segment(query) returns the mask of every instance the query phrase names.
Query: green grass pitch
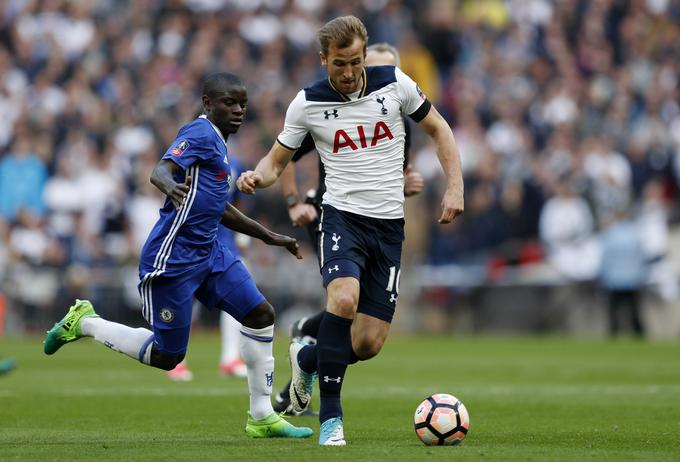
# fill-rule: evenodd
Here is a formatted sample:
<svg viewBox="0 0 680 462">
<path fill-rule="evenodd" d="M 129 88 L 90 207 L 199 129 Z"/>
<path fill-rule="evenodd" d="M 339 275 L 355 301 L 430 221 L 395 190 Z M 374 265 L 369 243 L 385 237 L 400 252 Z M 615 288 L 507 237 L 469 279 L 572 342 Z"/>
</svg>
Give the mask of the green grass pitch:
<svg viewBox="0 0 680 462">
<path fill-rule="evenodd" d="M 488 461 L 680 461 L 680 344 L 669 342 L 575 340 L 549 337 L 515 338 L 391 337 L 378 358 L 350 367 L 344 387 L 346 448 L 319 448 L 315 436 L 306 440 L 252 440 L 243 434 L 248 400 L 245 380 L 219 378 L 216 371 L 219 343 L 217 333 L 196 331 L 191 339 L 188 360 L 196 378 L 190 383 L 172 383 L 160 371 L 145 367 L 88 339 L 68 345 L 50 358 L 42 353 L 41 337 L 0 339 L 0 356 L 17 358 L 19 368 L 0 379 L 0 461 L 184 460 L 363 461 L 483 460 Z M 471 427 L 465 442 L 456 447 L 425 447 L 414 434 L 412 418 L 416 407 L 429 393 L 447 392 L 461 399 L 470 411 Z M 280 386 L 289 376 L 284 336 L 276 340 L 277 374 L 274 387 Z M 317 419 L 305 417 L 291 420 L 318 429 Z"/>
</svg>

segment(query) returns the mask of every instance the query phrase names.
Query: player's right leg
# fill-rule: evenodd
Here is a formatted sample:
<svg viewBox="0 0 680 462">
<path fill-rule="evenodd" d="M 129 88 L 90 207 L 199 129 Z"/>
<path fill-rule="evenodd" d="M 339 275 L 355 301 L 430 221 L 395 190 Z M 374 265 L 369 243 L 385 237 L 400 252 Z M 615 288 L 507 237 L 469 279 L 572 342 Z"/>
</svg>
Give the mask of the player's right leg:
<svg viewBox="0 0 680 462">
<path fill-rule="evenodd" d="M 241 352 L 247 367 L 250 396 L 250 410 L 245 430 L 248 436 L 256 438 L 282 437 L 289 438 L 306 438 L 313 434 L 312 429 L 305 427 L 296 427 L 285 420 L 273 410 L 271 403 L 271 392 L 274 374 L 273 342 L 274 310 L 268 302 L 264 301 L 243 318 L 240 333 Z"/>
<path fill-rule="evenodd" d="M 87 300 L 76 300 L 75 304 L 71 307 L 63 319 L 56 323 L 52 329 L 48 331 L 44 343 L 44 352 L 49 355 L 53 354 L 66 344 L 84 337 L 93 337 L 97 341 L 114 350 L 125 354 L 133 358 L 140 360 L 155 337 L 150 330 L 142 328 L 133 328 L 120 324 L 107 321 L 97 315 L 91 303 Z"/>
<path fill-rule="evenodd" d="M 311 428 L 293 426 L 274 412 L 271 402 L 271 396 L 274 374 L 273 342 L 275 313 L 273 308 L 265 299 L 241 262 L 236 262 L 227 266 L 225 270 L 212 274 L 195 294 L 205 305 L 215 307 L 228 313 L 241 323 L 239 335 L 240 351 L 247 368 L 250 403 L 248 418 L 245 430 L 248 436 L 258 438 L 284 437 L 289 438 L 303 438 L 311 436 L 313 432 Z"/>
<path fill-rule="evenodd" d="M 343 415 L 341 401 L 341 391 L 346 370 L 352 356 L 351 329 L 352 321 L 357 308 L 360 290 L 358 278 L 353 277 L 339 277 L 328 282 L 327 286 L 328 298 L 328 307 L 320 326 L 317 347 L 320 398 L 319 420 L 321 424 L 321 430 L 319 436 L 319 445 L 345 445 L 342 421 Z M 339 265 L 344 267 L 351 266 L 351 261 L 340 261 Z"/>
<path fill-rule="evenodd" d="M 385 342 L 389 332 L 391 324 L 389 321 L 361 312 L 362 308 L 359 308 L 354 320 L 351 331 L 352 339 L 352 363 L 359 361 L 364 361 L 372 358 L 380 352 Z"/>
<path fill-rule="evenodd" d="M 84 337 L 91 337 L 113 350 L 124 354 L 145 364 L 166 370 L 172 370 L 182 359 L 184 354 L 166 354 L 154 347 L 155 334 L 146 328 L 132 328 L 125 325 L 108 321 L 96 315 L 91 303 L 86 300 L 77 300 L 63 319 L 57 323 L 47 334 L 44 343 L 44 352 L 49 355 L 54 354 L 61 346 Z"/>
</svg>

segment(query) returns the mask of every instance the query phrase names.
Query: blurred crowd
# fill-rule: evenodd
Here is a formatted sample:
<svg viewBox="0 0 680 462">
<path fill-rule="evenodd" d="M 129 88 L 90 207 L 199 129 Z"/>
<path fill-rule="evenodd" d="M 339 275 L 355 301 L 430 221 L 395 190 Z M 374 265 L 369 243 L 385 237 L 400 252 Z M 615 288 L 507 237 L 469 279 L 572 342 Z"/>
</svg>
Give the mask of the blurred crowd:
<svg viewBox="0 0 680 462">
<path fill-rule="evenodd" d="M 452 226 L 436 225 L 444 183 L 433 146 L 414 129 L 412 164 L 426 177 L 426 192 L 414 199 L 423 217 L 408 258 L 430 265 L 458 264 L 519 265 L 548 260 L 576 280 L 593 277 L 601 259 L 594 241 L 598 233 L 625 215 L 637 223 L 648 260 L 664 258 L 670 224 L 679 221 L 680 173 L 680 5 L 670 0 L 319 0 L 6 0 L 0 4 L 0 268 L 7 292 L 20 291 L 19 282 L 27 277 L 34 284 L 24 297 L 37 288 L 67 298 L 86 289 L 97 269 L 133 265 L 163 199 L 148 181 L 149 173 L 180 127 L 200 113 L 200 80 L 210 72 L 229 71 L 242 75 L 249 92 L 248 122 L 230 142 L 230 151 L 249 167 L 264 155 L 281 128 L 286 107 L 298 90 L 321 76 L 316 29 L 333 16 L 353 13 L 366 23 L 370 42 L 390 42 L 399 48 L 403 70 L 414 78 L 452 126 L 461 152 L 466 185 L 466 213 Z M 246 211 L 262 221 L 285 230 L 290 225 L 279 193 L 274 187 L 246 204 Z M 312 162 L 300 163 L 301 190 L 315 186 L 317 166 Z M 249 255 L 254 264 L 274 264 L 279 255 L 256 244 Z M 61 279 L 56 283 L 42 281 L 36 268 L 55 268 Z"/>
</svg>

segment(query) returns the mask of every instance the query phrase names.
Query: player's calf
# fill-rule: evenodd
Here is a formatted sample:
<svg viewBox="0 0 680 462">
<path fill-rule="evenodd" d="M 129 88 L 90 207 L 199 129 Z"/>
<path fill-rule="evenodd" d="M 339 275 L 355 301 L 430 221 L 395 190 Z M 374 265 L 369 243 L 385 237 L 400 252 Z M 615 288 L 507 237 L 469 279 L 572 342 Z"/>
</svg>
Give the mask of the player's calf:
<svg viewBox="0 0 680 462">
<path fill-rule="evenodd" d="M 353 337 L 352 342 L 352 347 L 354 354 L 358 360 L 362 361 L 370 359 L 376 356 L 381 350 L 384 343 L 381 339 L 373 339 L 363 338 L 355 340 Z"/>
</svg>

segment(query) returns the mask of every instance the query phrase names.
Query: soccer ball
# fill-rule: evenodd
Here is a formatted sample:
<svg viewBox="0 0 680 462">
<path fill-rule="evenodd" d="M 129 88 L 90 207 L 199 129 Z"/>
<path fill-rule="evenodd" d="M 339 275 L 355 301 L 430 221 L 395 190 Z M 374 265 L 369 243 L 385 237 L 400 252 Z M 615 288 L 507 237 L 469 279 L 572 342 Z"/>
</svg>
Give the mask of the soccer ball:
<svg viewBox="0 0 680 462">
<path fill-rule="evenodd" d="M 433 395 L 422 401 L 415 411 L 414 420 L 416 434 L 425 445 L 457 445 L 465 438 L 469 428 L 469 417 L 468 412 L 464 404 L 454 396 L 442 393 Z"/>
</svg>

